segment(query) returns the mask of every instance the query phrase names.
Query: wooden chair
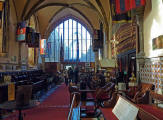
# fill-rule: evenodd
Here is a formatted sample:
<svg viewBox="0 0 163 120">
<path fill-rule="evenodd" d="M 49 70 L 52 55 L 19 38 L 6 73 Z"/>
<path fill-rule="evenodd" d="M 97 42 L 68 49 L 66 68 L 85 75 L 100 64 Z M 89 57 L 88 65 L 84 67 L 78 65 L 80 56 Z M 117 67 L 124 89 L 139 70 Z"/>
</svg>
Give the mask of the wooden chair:
<svg viewBox="0 0 163 120">
<path fill-rule="evenodd" d="M 149 102 L 149 89 L 150 91 L 153 87 L 153 84 L 142 83 L 141 86 L 134 96 L 134 98 L 130 100 L 133 102 L 137 104 L 148 104 Z"/>
<path fill-rule="evenodd" d="M 108 100 L 106 100 L 101 103 L 101 107 L 106 108 L 110 108 L 108 107 L 113 108 L 115 106 L 117 99 L 117 92 L 113 92 L 112 95 L 112 97 Z"/>
<path fill-rule="evenodd" d="M 87 95 L 87 97 L 84 102 L 85 102 L 85 104 L 81 106 L 81 108 L 84 112 L 85 109 L 87 115 L 84 117 L 96 117 L 100 115 L 102 113 L 98 111 L 98 109 L 101 105 L 102 102 L 106 100 L 109 100 L 111 98 L 112 94 L 112 93 L 114 90 L 114 86 L 115 84 L 111 82 L 111 83 L 106 84 L 104 87 L 99 88 L 95 90 L 83 90 L 79 92 L 82 92 L 91 93 L 93 97 L 91 98 L 90 99 Z"/>
</svg>

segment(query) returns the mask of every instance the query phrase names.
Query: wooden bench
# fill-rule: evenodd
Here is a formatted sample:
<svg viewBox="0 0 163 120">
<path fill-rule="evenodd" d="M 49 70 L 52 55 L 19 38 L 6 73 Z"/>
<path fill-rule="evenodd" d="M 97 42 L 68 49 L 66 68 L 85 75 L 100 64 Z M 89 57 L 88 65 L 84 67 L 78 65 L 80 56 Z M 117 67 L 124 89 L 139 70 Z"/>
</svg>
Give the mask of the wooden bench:
<svg viewBox="0 0 163 120">
<path fill-rule="evenodd" d="M 152 101 L 156 100 L 160 102 L 161 103 L 163 103 L 163 95 L 158 94 L 152 91 L 149 91 L 150 99 L 151 97 L 150 102 L 150 104 L 137 104 L 137 106 L 139 106 L 141 113 L 139 114 L 139 118 L 141 119 L 156 120 L 163 120 L 163 108 L 160 108 L 156 105 L 159 103 L 154 104 L 156 103 L 152 103 Z"/>
<path fill-rule="evenodd" d="M 133 117 L 135 116 L 136 118 L 137 114 L 134 112 L 132 112 L 136 109 L 138 113 L 139 108 L 134 104 L 125 98 L 120 95 L 117 95 L 117 99 L 114 100 L 117 102 L 115 106 L 113 107 L 105 108 L 101 108 L 101 110 L 103 114 L 105 119 L 108 120 L 118 120 L 118 116 L 124 119 L 121 120 L 132 120 L 136 119 Z M 128 117 L 131 113 L 133 118 L 133 119 L 132 118 L 128 118 Z M 118 111 L 118 113 L 119 114 L 115 115 L 116 112 L 115 111 Z M 114 110 L 115 113 L 113 113 Z M 116 110 L 117 109 L 119 110 Z"/>
<path fill-rule="evenodd" d="M 161 108 L 156 107 L 158 106 L 147 104 L 135 104 L 124 98 L 122 98 L 131 104 L 139 108 L 138 115 L 137 113 L 137 118 L 141 120 L 163 120 L 163 109 Z M 109 105 L 108 103 L 108 108 L 101 108 L 101 110 L 106 120 L 118 120 L 118 118 L 116 117 L 112 111 L 114 106 L 109 106 Z M 152 99 L 156 99 L 162 101 L 163 101 L 163 95 L 158 95 L 160 94 L 155 93 L 152 91 L 150 91 L 150 97 L 154 98 Z M 117 100 L 119 98 L 119 96 L 117 96 Z M 115 100 L 116 102 L 116 99 L 114 99 Z"/>
</svg>

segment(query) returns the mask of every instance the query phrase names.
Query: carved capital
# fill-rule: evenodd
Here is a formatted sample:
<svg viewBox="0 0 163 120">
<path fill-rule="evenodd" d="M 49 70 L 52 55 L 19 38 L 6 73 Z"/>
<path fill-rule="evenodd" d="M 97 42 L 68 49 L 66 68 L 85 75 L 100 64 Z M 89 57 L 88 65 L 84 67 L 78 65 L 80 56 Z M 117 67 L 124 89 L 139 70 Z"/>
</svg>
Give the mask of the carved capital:
<svg viewBox="0 0 163 120">
<path fill-rule="evenodd" d="M 138 63 L 141 67 L 144 66 L 145 62 L 145 53 L 142 51 L 140 51 L 136 56 L 137 61 Z"/>
<path fill-rule="evenodd" d="M 141 51 L 137 54 L 136 58 L 139 59 L 144 59 L 145 55 L 146 54 L 142 51 Z"/>
</svg>

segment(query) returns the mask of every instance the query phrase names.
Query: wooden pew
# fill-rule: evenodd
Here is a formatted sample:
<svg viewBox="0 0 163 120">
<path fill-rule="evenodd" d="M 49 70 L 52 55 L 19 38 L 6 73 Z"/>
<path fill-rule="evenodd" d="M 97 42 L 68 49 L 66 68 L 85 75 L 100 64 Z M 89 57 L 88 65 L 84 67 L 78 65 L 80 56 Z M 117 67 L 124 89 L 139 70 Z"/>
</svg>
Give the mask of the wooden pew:
<svg viewBox="0 0 163 120">
<path fill-rule="evenodd" d="M 154 104 L 156 103 L 153 104 L 151 101 L 155 100 L 160 102 L 161 103 L 163 103 L 163 95 L 158 94 L 152 91 L 149 91 L 149 95 L 151 99 L 150 104 L 137 104 L 137 107 L 138 105 L 140 109 L 140 113 L 138 115 L 139 118 L 143 120 L 147 119 L 150 120 L 162 120 L 163 118 L 163 108 L 159 108 L 157 105 L 158 103 Z"/>
<path fill-rule="evenodd" d="M 155 106 L 147 104 L 135 104 L 131 102 L 125 98 L 119 95 L 118 94 L 117 99 L 120 97 L 121 97 L 126 101 L 131 104 L 139 108 L 139 110 L 137 116 L 138 120 L 163 120 L 163 109 L 161 108 L 159 108 Z M 108 106 L 108 108 L 101 108 L 101 110 L 106 120 L 118 120 L 118 118 L 113 114 L 112 109 L 113 111 L 114 106 Z M 162 101 L 163 99 L 163 95 L 161 95 L 154 93 L 155 92 L 150 91 L 150 96 L 154 99 L 156 99 Z M 114 99 L 115 101 L 117 100 L 115 99 Z"/>
</svg>

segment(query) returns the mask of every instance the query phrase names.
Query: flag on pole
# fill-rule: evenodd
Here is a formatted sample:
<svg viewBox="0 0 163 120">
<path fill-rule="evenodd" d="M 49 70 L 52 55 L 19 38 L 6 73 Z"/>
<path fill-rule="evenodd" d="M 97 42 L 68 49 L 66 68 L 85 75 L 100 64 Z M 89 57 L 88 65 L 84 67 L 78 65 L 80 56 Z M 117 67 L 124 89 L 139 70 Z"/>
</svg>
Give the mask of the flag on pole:
<svg viewBox="0 0 163 120">
<path fill-rule="evenodd" d="M 117 14 L 121 14 L 136 8 L 142 6 L 144 6 L 146 2 L 146 0 L 115 0 L 116 4 L 116 12 Z"/>
<path fill-rule="evenodd" d="M 116 0 L 110 0 L 110 7 L 112 19 L 113 24 L 114 23 L 120 23 L 127 22 L 131 22 L 131 11 L 125 12 L 127 13 L 117 14 L 116 9 Z"/>
<path fill-rule="evenodd" d="M 24 21 L 19 23 L 18 22 L 17 29 L 17 40 L 20 41 L 25 41 L 26 37 L 26 22 Z"/>
</svg>

